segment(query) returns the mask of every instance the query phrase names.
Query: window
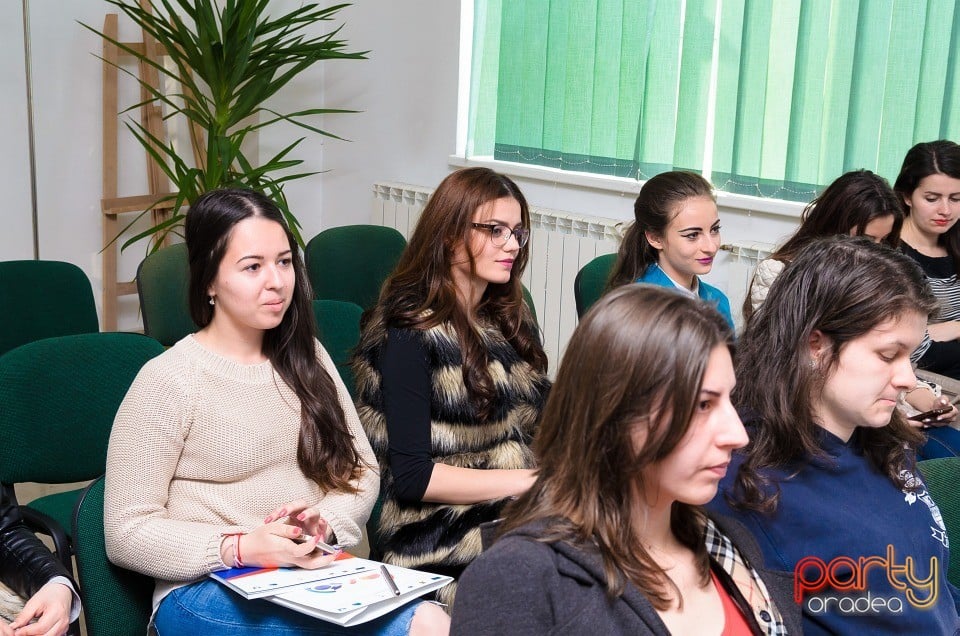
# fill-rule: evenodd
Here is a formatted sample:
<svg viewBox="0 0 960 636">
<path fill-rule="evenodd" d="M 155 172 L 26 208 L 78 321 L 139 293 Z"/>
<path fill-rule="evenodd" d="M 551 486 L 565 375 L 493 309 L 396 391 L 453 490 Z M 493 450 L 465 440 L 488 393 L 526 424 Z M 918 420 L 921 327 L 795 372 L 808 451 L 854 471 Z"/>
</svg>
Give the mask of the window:
<svg viewBox="0 0 960 636">
<path fill-rule="evenodd" d="M 475 0 L 473 50 L 466 155 L 643 179 L 670 169 L 702 171 L 721 191 L 807 201 L 818 189 L 849 169 L 868 168 L 893 180 L 906 150 L 916 142 L 944 138 L 960 139 L 960 9 L 953 0 L 685 0 Z"/>
</svg>

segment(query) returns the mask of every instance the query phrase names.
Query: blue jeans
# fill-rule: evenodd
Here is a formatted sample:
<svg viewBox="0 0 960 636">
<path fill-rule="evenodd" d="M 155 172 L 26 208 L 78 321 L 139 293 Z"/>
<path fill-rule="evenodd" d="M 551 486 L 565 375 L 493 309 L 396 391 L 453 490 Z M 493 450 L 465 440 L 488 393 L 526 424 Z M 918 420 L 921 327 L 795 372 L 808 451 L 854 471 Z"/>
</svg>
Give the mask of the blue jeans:
<svg viewBox="0 0 960 636">
<path fill-rule="evenodd" d="M 927 442 L 918 449 L 918 460 L 923 460 L 939 458 L 960 456 L 960 431 L 949 426 L 944 426 L 940 427 L 933 427 L 925 430 L 927 437 Z"/>
<path fill-rule="evenodd" d="M 415 601 L 386 615 L 354 627 L 343 627 L 280 606 L 263 599 L 248 600 L 212 579 L 207 579 L 176 589 L 164 598 L 154 616 L 153 625 L 159 636 L 205 635 L 216 636 L 253 636 L 258 635 L 285 636 L 406 636 L 415 611 L 422 601 Z"/>
</svg>

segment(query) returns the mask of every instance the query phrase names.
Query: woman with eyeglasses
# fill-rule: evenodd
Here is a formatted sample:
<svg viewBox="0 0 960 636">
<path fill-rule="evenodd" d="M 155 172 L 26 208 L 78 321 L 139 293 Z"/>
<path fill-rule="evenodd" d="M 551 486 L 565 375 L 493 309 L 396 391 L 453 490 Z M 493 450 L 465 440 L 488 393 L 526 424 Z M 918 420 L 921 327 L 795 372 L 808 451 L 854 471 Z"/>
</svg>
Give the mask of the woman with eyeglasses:
<svg viewBox="0 0 960 636">
<path fill-rule="evenodd" d="M 526 200 L 512 179 L 484 168 L 468 168 L 446 176 L 431 197 L 395 270 L 383 285 L 378 304 L 364 316 L 362 335 L 354 360 L 358 412 L 380 465 L 383 505 L 377 544 L 384 561 L 456 577 L 481 551 L 479 524 L 499 518 L 504 502 L 526 491 L 534 481 L 534 458 L 530 446 L 550 384 L 546 374 L 547 362 L 530 309 L 524 303 L 520 279 L 528 258 L 529 214 Z M 452 603 L 455 583 L 437 592 L 438 601 Z"/>
<path fill-rule="evenodd" d="M 643 184 L 634 205 L 635 221 L 624 234 L 616 262 L 608 283 L 608 289 L 634 282 L 638 282 L 668 287 L 707 301 L 715 306 L 733 330 L 734 324 L 728 299 L 722 291 L 702 281 L 699 277 L 710 272 L 716 254 L 720 246 L 720 222 L 712 185 L 699 174 L 686 171 L 672 171 L 656 175 Z"/>
</svg>

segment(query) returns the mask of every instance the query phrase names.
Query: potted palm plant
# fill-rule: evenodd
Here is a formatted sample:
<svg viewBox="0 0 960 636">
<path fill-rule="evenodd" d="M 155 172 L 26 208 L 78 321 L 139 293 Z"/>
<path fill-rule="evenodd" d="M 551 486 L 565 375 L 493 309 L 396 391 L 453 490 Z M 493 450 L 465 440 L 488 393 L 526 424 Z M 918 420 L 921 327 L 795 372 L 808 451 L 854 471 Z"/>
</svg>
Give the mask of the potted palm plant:
<svg viewBox="0 0 960 636">
<path fill-rule="evenodd" d="M 317 36 L 311 28 L 320 22 L 333 20 L 345 3 L 324 8 L 308 3 L 276 16 L 268 13 L 269 0 L 104 0 L 124 13 L 165 51 L 165 62 L 114 39 L 87 25 L 83 25 L 157 71 L 161 79 L 172 79 L 179 90 L 168 94 L 138 77 L 149 98 L 130 109 L 156 102 L 164 108 L 165 119 L 180 115 L 188 121 L 197 158 L 193 163 L 179 153 L 172 142 L 158 138 L 137 121 L 126 121 L 127 127 L 171 181 L 173 193 L 160 198 L 154 205 L 172 203 L 171 216 L 125 241 L 123 247 L 150 237 L 155 250 L 171 232 L 180 233 L 187 205 L 203 192 L 220 187 L 248 187 L 263 191 L 276 201 L 301 245 L 300 223 L 290 211 L 282 189 L 285 182 L 317 174 L 313 172 L 290 172 L 304 161 L 293 157 L 293 152 L 305 137 L 298 138 L 261 165 L 246 155 L 242 147 L 251 134 L 277 122 L 288 122 L 310 133 L 339 138 L 307 122 L 308 118 L 322 114 L 354 111 L 314 107 L 283 113 L 267 108 L 264 103 L 305 69 L 322 60 L 365 58 L 365 52 L 349 52 L 345 41 L 338 38 L 339 28 Z"/>
</svg>

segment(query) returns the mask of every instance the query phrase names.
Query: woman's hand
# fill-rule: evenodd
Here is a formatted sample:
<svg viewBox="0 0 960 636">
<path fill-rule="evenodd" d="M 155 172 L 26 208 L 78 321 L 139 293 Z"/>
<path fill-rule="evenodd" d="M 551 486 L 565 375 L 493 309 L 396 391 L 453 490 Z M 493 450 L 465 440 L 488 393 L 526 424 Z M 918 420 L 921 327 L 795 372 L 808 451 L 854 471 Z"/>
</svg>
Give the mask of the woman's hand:
<svg viewBox="0 0 960 636">
<path fill-rule="evenodd" d="M 927 329 L 928 333 L 931 339 L 935 341 L 947 341 L 960 339 L 960 321 L 953 320 L 939 323 L 929 323 Z"/>
<path fill-rule="evenodd" d="M 306 569 L 315 569 L 327 565 L 336 559 L 337 554 L 331 554 L 315 549 L 320 538 L 317 534 L 306 542 L 298 543 L 293 540 L 306 534 L 301 527 L 278 522 L 273 522 L 262 525 L 249 533 L 240 536 L 238 542 L 241 560 L 245 566 L 278 567 L 287 567 L 294 566 Z"/>
<path fill-rule="evenodd" d="M 268 524 L 286 518 L 285 523 L 298 527 L 306 534 L 318 537 L 326 543 L 333 539 L 333 532 L 327 521 L 320 516 L 319 511 L 302 500 L 297 500 L 279 506 L 265 518 L 264 523 Z"/>
<path fill-rule="evenodd" d="M 73 592 L 68 586 L 58 583 L 47 583 L 29 599 L 20 613 L 8 627 L 9 632 L 3 632 L 4 627 L 0 627 L 0 635 L 9 633 L 18 636 L 61 636 L 68 630 L 70 613 L 73 601 Z M 35 618 L 36 622 L 30 624 Z"/>
<path fill-rule="evenodd" d="M 957 418 L 958 412 L 957 407 L 951 403 L 947 397 L 940 396 L 936 399 L 929 410 L 945 408 L 949 408 L 949 410 L 939 415 L 924 419 L 920 421 L 910 420 L 911 424 L 922 427 L 940 427 L 948 424 Z"/>
</svg>

